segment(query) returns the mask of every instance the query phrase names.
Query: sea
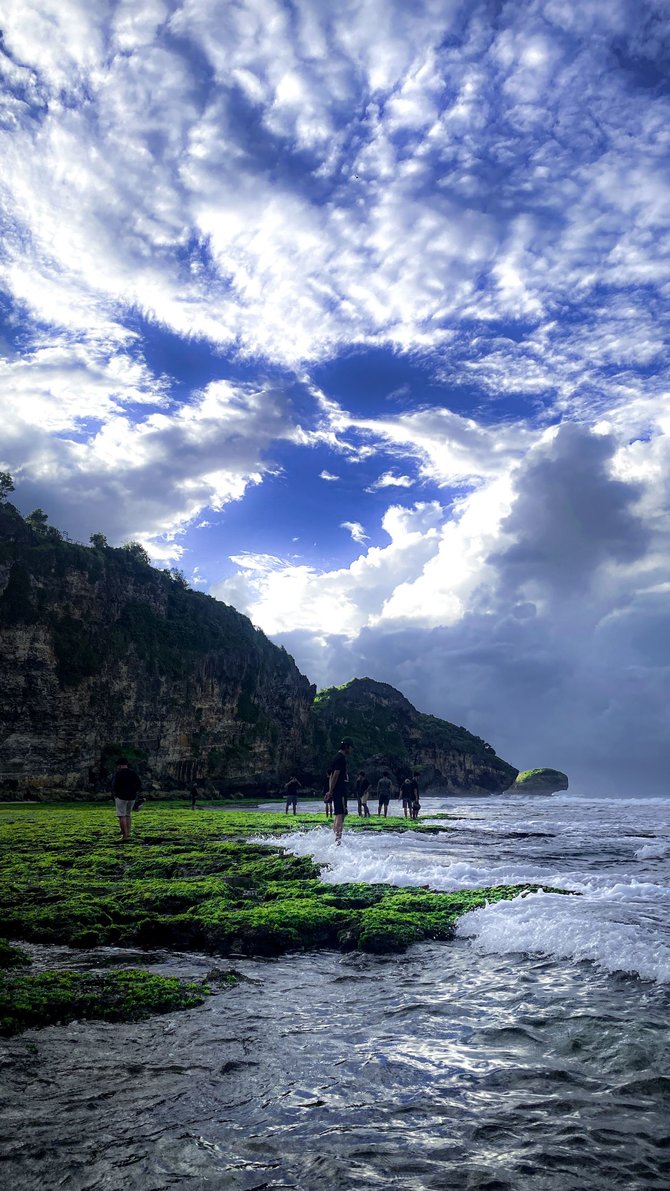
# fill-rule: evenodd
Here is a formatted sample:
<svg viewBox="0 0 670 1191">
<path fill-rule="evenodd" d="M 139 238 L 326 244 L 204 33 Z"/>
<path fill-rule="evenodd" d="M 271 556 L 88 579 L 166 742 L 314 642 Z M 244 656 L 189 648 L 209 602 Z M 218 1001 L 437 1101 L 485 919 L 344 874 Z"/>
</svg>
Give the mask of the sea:
<svg viewBox="0 0 670 1191">
<path fill-rule="evenodd" d="M 161 1191 L 165 1188 L 324 1191 L 371 1189 L 487 1191 L 668 1191 L 670 1182 L 670 798 L 591 798 L 567 793 L 548 797 L 497 796 L 485 799 L 424 799 L 422 819 L 438 827 L 436 834 L 346 832 L 339 848 L 328 826 L 292 832 L 280 842 L 290 853 L 315 857 L 327 882 L 362 881 L 445 890 L 531 882 L 539 892 L 478 910 L 461 919 L 452 942 L 416 944 L 399 957 L 321 952 L 256 961 L 106 948 L 89 953 L 34 946 L 31 953 L 42 967 L 150 966 L 154 971 L 194 978 L 233 964 L 243 979 L 199 1008 L 133 1025 L 84 1022 L 29 1032 L 4 1044 L 0 1069 L 0 1184 L 9 1187 Z"/>
</svg>

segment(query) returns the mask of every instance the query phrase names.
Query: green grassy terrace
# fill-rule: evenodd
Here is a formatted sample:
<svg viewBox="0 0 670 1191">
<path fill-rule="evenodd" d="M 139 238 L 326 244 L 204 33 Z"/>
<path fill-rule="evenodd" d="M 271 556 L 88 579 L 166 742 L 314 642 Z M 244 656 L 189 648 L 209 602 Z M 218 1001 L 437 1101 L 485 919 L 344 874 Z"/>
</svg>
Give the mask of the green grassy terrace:
<svg viewBox="0 0 670 1191">
<path fill-rule="evenodd" d="M 308 858 L 286 855 L 279 846 L 256 843 L 253 836 L 281 835 L 285 832 L 324 826 L 324 815 L 194 810 L 177 804 L 148 804 L 133 819 L 133 841 L 122 846 L 111 801 L 106 805 L 0 806 L 0 917 L 7 940 L 62 944 L 88 949 L 106 945 L 192 950 L 226 956 L 280 955 L 289 951 L 325 948 L 395 953 L 425 939 L 448 939 L 459 916 L 486 903 L 514 897 L 531 887 L 507 886 L 451 893 L 363 884 L 328 885 L 320 880 L 320 868 Z M 21 1026 L 90 1015 L 115 1019 L 196 1004 L 209 990 L 147 976 L 147 972 L 117 973 L 115 977 L 77 977 L 72 973 L 29 974 L 19 951 L 0 946 L 0 1028 L 9 1033 Z M 350 816 L 346 827 L 355 831 L 432 831 L 436 828 L 398 818 L 359 820 Z"/>
</svg>

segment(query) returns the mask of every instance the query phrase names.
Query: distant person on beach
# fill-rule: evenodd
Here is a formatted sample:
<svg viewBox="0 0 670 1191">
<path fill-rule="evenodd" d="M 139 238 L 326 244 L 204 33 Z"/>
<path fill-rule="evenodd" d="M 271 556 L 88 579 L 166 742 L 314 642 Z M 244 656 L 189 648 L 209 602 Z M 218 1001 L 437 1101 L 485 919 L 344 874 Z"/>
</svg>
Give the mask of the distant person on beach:
<svg viewBox="0 0 670 1191">
<path fill-rule="evenodd" d="M 334 812 L 333 828 L 335 836 L 335 842 L 339 845 L 341 841 L 344 819 L 347 813 L 348 780 L 347 758 L 353 747 L 353 740 L 349 737 L 344 737 L 338 751 L 329 768 L 329 782 L 328 789 L 324 797 L 325 802 L 331 801 Z"/>
<path fill-rule="evenodd" d="M 418 818 L 421 807 L 419 796 L 419 791 L 418 774 L 414 772 L 411 782 L 411 800 L 410 807 L 411 817 L 416 820 Z"/>
<path fill-rule="evenodd" d="M 300 783 L 294 775 L 286 784 L 285 791 L 286 800 L 285 813 L 287 814 L 289 810 L 289 806 L 292 805 L 293 813 L 295 815 L 297 811 L 297 795 Z"/>
<path fill-rule="evenodd" d="M 369 816 L 369 809 L 367 805 L 370 784 L 363 770 L 361 770 L 357 777 L 355 789 L 359 817 L 366 815 Z"/>
<path fill-rule="evenodd" d="M 412 782 L 409 778 L 405 778 L 401 785 L 399 795 L 402 800 L 403 813 L 405 818 L 411 817 L 412 789 Z"/>
<path fill-rule="evenodd" d="M 131 815 L 136 798 L 141 790 L 141 781 L 138 774 L 130 767 L 126 758 L 122 757 L 117 760 L 116 769 L 111 781 L 111 792 L 115 800 L 115 806 L 123 842 L 129 842 L 131 831 Z"/>
<path fill-rule="evenodd" d="M 387 817 L 389 803 L 392 790 L 392 784 L 389 771 L 385 770 L 382 775 L 377 784 L 378 810 L 378 815 L 381 815 L 383 810 L 384 817 Z"/>
</svg>

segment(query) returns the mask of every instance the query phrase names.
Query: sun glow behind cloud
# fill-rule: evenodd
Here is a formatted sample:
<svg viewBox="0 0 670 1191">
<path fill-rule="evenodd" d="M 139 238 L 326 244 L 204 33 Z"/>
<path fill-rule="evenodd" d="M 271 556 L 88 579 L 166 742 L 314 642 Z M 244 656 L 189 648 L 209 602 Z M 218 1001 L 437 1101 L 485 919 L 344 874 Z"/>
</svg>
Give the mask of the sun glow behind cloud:
<svg viewBox="0 0 670 1191">
<path fill-rule="evenodd" d="M 658 609 L 668 573 L 668 313 L 670 238 L 670 97 L 666 89 L 669 16 L 660 2 L 529 0 L 503 7 L 494 23 L 486 4 L 348 0 L 330 11 L 314 0 L 291 6 L 278 0 L 83 3 L 79 0 L 6 0 L 0 51 L 4 322 L 0 393 L 4 415 L 0 463 L 15 475 L 21 506 L 42 505 L 76 537 L 101 529 L 114 541 L 137 536 L 159 560 L 175 560 L 286 641 L 315 679 L 340 681 L 373 664 L 435 709 L 466 722 L 440 683 L 440 659 L 460 687 L 472 727 L 498 740 L 505 718 L 490 702 L 491 689 L 513 689 L 539 745 L 527 763 L 544 763 L 545 722 L 559 716 L 561 741 L 580 739 L 576 764 L 597 752 L 579 725 L 594 720 L 612 741 L 628 709 L 645 708 L 657 734 L 644 746 L 651 757 L 662 735 L 655 700 L 668 693 L 667 622 Z M 346 356 L 365 364 L 372 357 L 398 376 L 385 390 L 331 391 L 328 368 Z M 521 728 L 505 725 L 500 748 L 520 748 Z M 204 376 L 191 375 L 189 359 L 209 352 Z M 561 719 L 568 694 L 576 709 L 570 722 Z M 652 627 L 659 645 L 653 658 L 646 644 Z"/>
</svg>

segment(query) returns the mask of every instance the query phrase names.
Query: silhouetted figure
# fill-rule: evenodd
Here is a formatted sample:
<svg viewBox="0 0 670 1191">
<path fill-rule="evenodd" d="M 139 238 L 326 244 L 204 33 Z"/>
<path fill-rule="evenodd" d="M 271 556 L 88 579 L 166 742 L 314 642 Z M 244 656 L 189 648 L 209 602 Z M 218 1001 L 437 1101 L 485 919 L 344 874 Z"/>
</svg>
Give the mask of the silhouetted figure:
<svg viewBox="0 0 670 1191">
<path fill-rule="evenodd" d="M 414 820 L 418 819 L 419 813 L 421 806 L 419 798 L 419 791 L 418 774 L 414 772 L 411 782 L 411 802 L 410 806 L 411 816 Z"/>
<path fill-rule="evenodd" d="M 353 747 L 353 741 L 348 737 L 344 737 L 338 751 L 329 768 L 329 782 L 328 789 L 324 797 L 325 802 L 331 801 L 334 813 L 333 827 L 336 844 L 340 845 L 344 819 L 347 813 L 348 780 L 347 759 Z"/>
<path fill-rule="evenodd" d="M 370 812 L 367 804 L 369 796 L 370 784 L 364 772 L 361 769 L 357 777 L 355 789 L 359 816 L 369 816 Z"/>
<path fill-rule="evenodd" d="M 285 813 L 287 814 L 289 810 L 289 806 L 292 805 L 294 816 L 297 811 L 297 795 L 300 783 L 294 775 L 286 785 L 285 790 L 286 800 Z"/>
<path fill-rule="evenodd" d="M 196 809 L 196 801 L 199 793 L 199 789 L 197 783 L 193 783 L 190 789 L 191 805 L 192 810 Z"/>
<path fill-rule="evenodd" d="M 399 795 L 402 800 L 403 814 L 405 818 L 411 817 L 412 791 L 412 784 L 411 779 L 405 778 L 401 785 Z"/>
<path fill-rule="evenodd" d="M 378 808 L 378 815 L 382 814 L 387 817 L 389 803 L 392 790 L 392 784 L 389 771 L 385 770 L 382 775 L 377 784 Z"/>
<path fill-rule="evenodd" d="M 131 830 L 131 816 L 137 796 L 141 789 L 141 781 L 138 774 L 130 768 L 127 759 L 122 757 L 117 762 L 116 769 L 111 781 L 111 792 L 115 799 L 115 807 L 123 842 L 129 842 Z"/>
</svg>

